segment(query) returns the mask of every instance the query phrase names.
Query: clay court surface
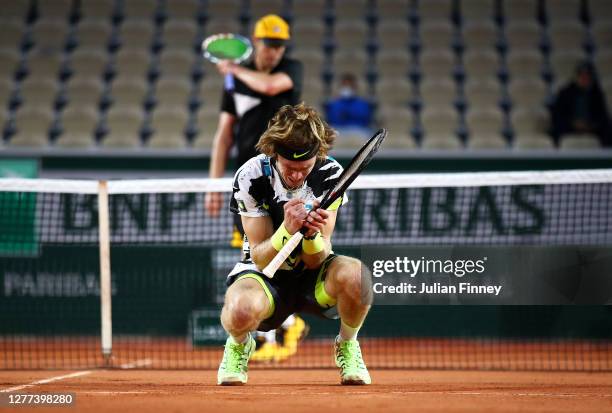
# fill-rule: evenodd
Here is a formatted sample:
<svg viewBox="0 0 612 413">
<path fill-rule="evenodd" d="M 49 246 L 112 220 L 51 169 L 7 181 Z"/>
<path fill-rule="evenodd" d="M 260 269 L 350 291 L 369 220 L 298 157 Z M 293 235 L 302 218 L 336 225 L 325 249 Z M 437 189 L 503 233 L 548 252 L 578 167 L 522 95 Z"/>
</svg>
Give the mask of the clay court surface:
<svg viewBox="0 0 612 413">
<path fill-rule="evenodd" d="M 149 413 L 162 412 L 241 412 L 249 411 L 276 412 L 289 411 L 293 413 L 318 411 L 349 412 L 382 411 L 386 412 L 427 411 L 458 412 L 571 412 L 601 412 L 612 411 L 612 373 L 439 371 L 415 370 L 372 370 L 373 385 L 355 387 L 339 386 L 337 370 L 290 370 L 256 369 L 251 371 L 248 385 L 241 387 L 216 387 L 216 370 L 166 371 L 93 369 L 78 371 L 0 371 L 0 393 L 5 398 L 7 389 L 13 393 L 70 392 L 75 393 L 76 405 L 64 408 L 47 408 L 53 411 L 123 412 L 144 411 Z M 34 409 L 2 407 L 0 411 L 25 411 Z M 44 411 L 48 409 L 36 407 L 35 411 Z"/>
</svg>

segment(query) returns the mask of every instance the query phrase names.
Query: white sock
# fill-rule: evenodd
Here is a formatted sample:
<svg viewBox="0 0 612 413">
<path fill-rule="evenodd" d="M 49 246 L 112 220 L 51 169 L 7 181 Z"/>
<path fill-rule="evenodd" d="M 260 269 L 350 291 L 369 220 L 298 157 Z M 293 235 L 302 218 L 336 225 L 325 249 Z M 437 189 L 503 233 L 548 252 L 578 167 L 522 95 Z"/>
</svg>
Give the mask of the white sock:
<svg viewBox="0 0 612 413">
<path fill-rule="evenodd" d="M 341 320 L 341 323 L 339 335 L 340 339 L 344 341 L 352 340 L 356 340 L 361 325 L 357 327 L 351 327 L 346 324 Z"/>
<path fill-rule="evenodd" d="M 295 317 L 292 313 L 292 315 L 288 316 L 281 326 L 282 328 L 286 329 L 290 327 L 295 324 Z"/>
<path fill-rule="evenodd" d="M 276 343 L 276 332 L 275 330 L 271 330 L 267 332 L 262 333 L 266 342 L 271 343 Z"/>
</svg>

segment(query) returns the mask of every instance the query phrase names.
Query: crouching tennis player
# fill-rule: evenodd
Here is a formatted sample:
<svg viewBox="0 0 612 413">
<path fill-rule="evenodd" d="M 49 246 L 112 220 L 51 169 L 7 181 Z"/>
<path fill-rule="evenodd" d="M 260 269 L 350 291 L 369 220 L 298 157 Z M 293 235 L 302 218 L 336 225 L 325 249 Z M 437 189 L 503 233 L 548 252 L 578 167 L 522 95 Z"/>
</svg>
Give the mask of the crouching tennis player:
<svg viewBox="0 0 612 413">
<path fill-rule="evenodd" d="M 335 160 L 327 156 L 335 138 L 335 133 L 311 107 L 300 104 L 295 106 L 285 105 L 278 111 L 257 143 L 257 148 L 262 154 L 248 160 L 235 174 L 230 209 L 241 217 L 245 232 L 244 256 L 228 276 L 228 285 L 221 317 L 222 325 L 229 335 L 218 372 L 218 385 L 238 385 L 247 383 L 248 361 L 255 349 L 255 341 L 249 332 L 256 330 L 267 331 L 277 328 L 292 313 L 307 312 L 332 319 L 340 317 L 340 331 L 335 340 L 335 361 L 340 370 L 341 384 L 371 384 L 371 379 L 362 357 L 357 335 L 370 308 L 371 290 L 369 285 L 362 285 L 362 269 L 360 260 L 334 254 L 330 243 L 336 220 L 337 209 L 348 200 L 345 196 L 340 198 L 326 210 L 318 208 L 318 203 L 330 188 L 335 185 L 343 169 Z M 291 235 L 300 230 L 303 225 L 309 229 L 300 245 L 271 279 L 259 272 L 271 261 Z M 369 277 L 364 277 L 364 284 L 369 282 Z"/>
</svg>

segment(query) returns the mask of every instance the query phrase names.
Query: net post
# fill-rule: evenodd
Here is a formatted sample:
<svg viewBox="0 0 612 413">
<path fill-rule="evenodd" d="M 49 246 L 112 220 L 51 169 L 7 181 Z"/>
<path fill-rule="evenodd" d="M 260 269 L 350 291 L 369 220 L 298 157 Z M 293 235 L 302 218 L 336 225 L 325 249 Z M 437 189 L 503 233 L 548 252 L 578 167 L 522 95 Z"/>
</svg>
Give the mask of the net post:
<svg viewBox="0 0 612 413">
<path fill-rule="evenodd" d="M 106 365 L 110 364 L 112 349 L 112 338 L 111 283 L 110 260 L 110 241 L 109 220 L 108 197 L 108 187 L 106 181 L 99 181 L 98 186 L 98 213 L 99 235 L 100 261 L 100 289 L 101 311 L 101 343 L 102 353 Z"/>
</svg>

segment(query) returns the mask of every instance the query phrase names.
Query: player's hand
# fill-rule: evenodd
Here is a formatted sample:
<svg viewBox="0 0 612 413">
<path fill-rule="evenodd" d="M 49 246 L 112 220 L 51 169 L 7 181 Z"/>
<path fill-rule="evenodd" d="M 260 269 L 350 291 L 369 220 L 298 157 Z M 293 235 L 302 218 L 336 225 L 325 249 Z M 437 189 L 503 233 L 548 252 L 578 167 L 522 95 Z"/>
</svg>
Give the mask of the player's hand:
<svg viewBox="0 0 612 413">
<path fill-rule="evenodd" d="M 305 235 L 305 237 L 311 237 L 317 233 L 322 231 L 326 224 L 329 217 L 329 212 L 324 209 L 319 208 L 319 202 L 315 201 L 312 211 L 308 215 L 303 225 L 308 228 L 308 230 Z"/>
<path fill-rule="evenodd" d="M 285 203 L 284 208 L 284 223 L 285 227 L 289 233 L 293 234 L 300 230 L 304 223 L 304 221 L 307 217 L 308 211 L 304 206 L 304 201 L 300 199 L 292 199 Z"/>
<path fill-rule="evenodd" d="M 205 195 L 205 200 L 204 205 L 207 212 L 211 217 L 217 217 L 222 206 L 223 202 L 223 198 L 222 193 L 218 192 L 207 192 Z"/>
<path fill-rule="evenodd" d="M 216 65 L 218 70 L 220 74 L 225 75 L 234 73 L 234 69 L 237 65 L 230 61 L 224 60 L 222 61 L 221 61 Z"/>
</svg>

